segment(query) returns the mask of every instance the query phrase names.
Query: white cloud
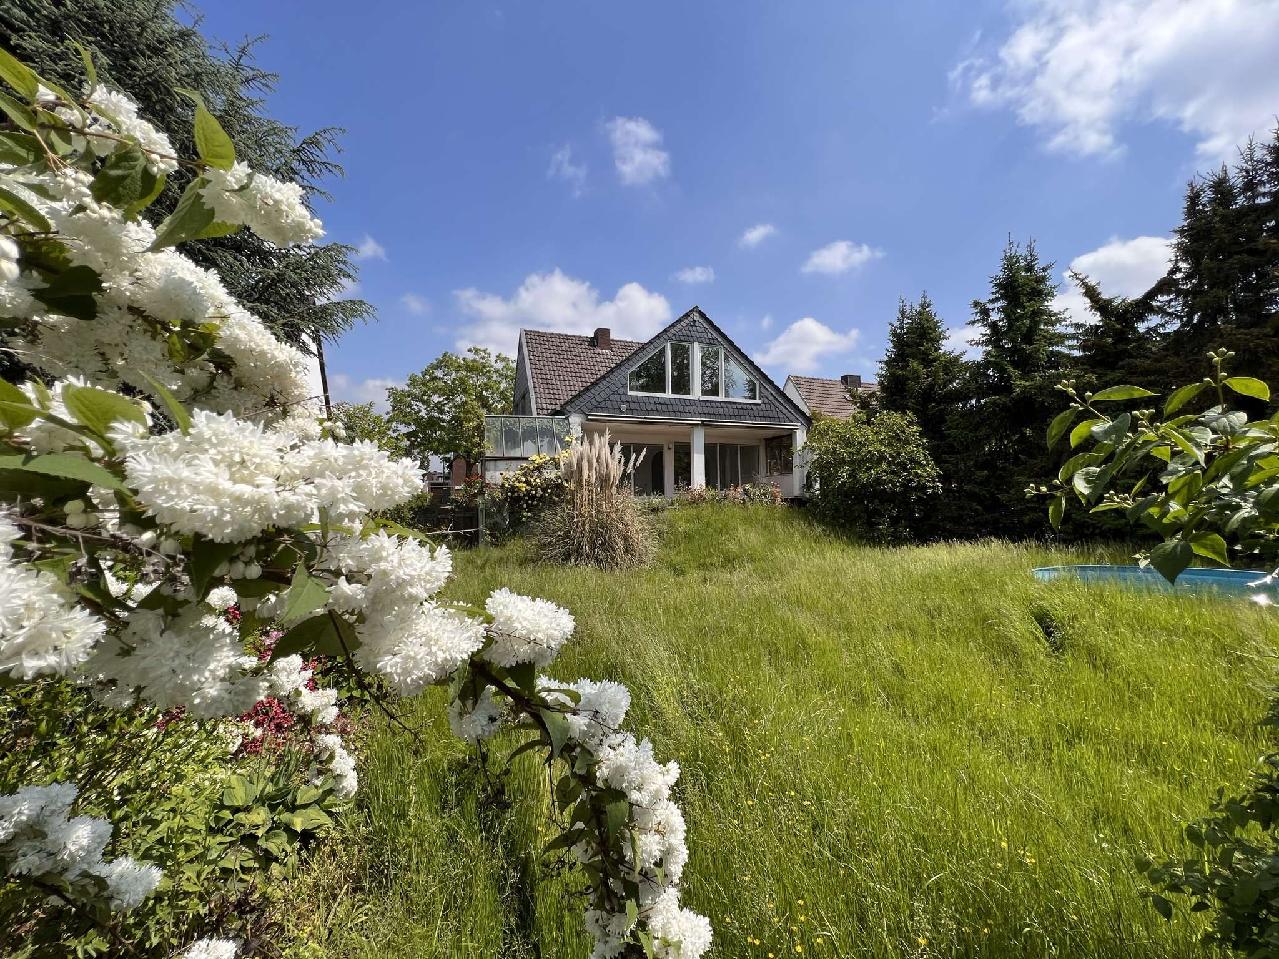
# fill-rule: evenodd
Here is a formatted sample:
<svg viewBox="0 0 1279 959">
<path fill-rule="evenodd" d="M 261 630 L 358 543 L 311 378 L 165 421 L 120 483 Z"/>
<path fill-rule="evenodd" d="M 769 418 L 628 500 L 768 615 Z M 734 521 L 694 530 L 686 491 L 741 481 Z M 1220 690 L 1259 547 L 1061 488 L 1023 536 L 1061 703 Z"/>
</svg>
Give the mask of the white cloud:
<svg viewBox="0 0 1279 959">
<path fill-rule="evenodd" d="M 713 282 L 715 278 L 715 273 L 713 268 L 709 266 L 690 266 L 677 271 L 672 278 L 682 283 L 691 285 L 709 283 Z"/>
<path fill-rule="evenodd" d="M 1172 243 L 1169 237 L 1142 236 L 1127 240 L 1113 239 L 1097 249 L 1076 257 L 1062 275 L 1062 288 L 1054 302 L 1056 308 L 1068 310 L 1076 320 L 1087 316 L 1087 301 L 1069 275 L 1072 271 L 1084 274 L 1097 283 L 1102 293 L 1108 296 L 1136 297 L 1148 291 L 1168 270 L 1172 254 Z"/>
<path fill-rule="evenodd" d="M 870 261 L 882 257 L 884 253 L 865 244 L 856 244 L 846 240 L 840 240 L 813 251 L 800 270 L 804 273 L 819 273 L 831 275 L 841 274 L 861 266 Z"/>
<path fill-rule="evenodd" d="M 357 245 L 355 257 L 359 260 L 377 259 L 385 261 L 388 257 L 385 248 L 369 234 L 365 234 L 363 240 Z"/>
<path fill-rule="evenodd" d="M 429 313 L 431 309 L 431 304 L 426 298 L 418 294 L 411 292 L 406 292 L 400 298 L 400 304 L 411 314 L 419 316 Z"/>
<path fill-rule="evenodd" d="M 330 373 L 329 380 L 330 398 L 333 403 L 343 402 L 357 404 L 373 402 L 378 411 L 385 411 L 387 403 L 386 390 L 391 387 L 397 387 L 403 384 L 393 379 L 375 377 L 357 381 L 347 374 L 339 373 Z"/>
<path fill-rule="evenodd" d="M 1194 138 L 1201 158 L 1215 160 L 1232 156 L 1236 145 L 1273 124 L 1279 97 L 1279 2 L 1268 0 L 1023 0 L 1010 7 L 1016 17 L 1015 27 L 996 52 L 963 60 L 952 72 L 952 80 L 977 105 L 1010 107 L 1021 123 L 1043 129 L 1050 149 L 1085 155 L 1109 155 L 1121 150 L 1117 129 L 1122 122 L 1157 120 L 1172 123 Z"/>
<path fill-rule="evenodd" d="M 949 329 L 943 345 L 945 349 L 958 353 L 970 359 L 980 356 L 982 351 L 976 342 L 981 333 L 976 327 L 962 326 Z"/>
<path fill-rule="evenodd" d="M 760 328 L 766 331 L 770 329 L 773 324 L 773 318 L 771 314 L 767 314 L 760 320 Z"/>
<path fill-rule="evenodd" d="M 549 273 L 528 275 L 510 299 L 473 289 L 457 290 L 455 294 L 459 308 L 469 321 L 460 332 L 456 342 L 458 348 L 479 344 L 510 355 L 515 354 L 519 329 L 523 327 L 562 332 L 586 334 L 598 327 L 609 327 L 617 338 L 646 340 L 672 319 L 671 307 L 664 297 L 634 282 L 623 285 L 611 300 L 601 300 L 598 292 L 587 282 L 568 276 L 557 269 Z"/>
<path fill-rule="evenodd" d="M 827 357 L 852 350 L 860 339 L 860 331 L 855 328 L 840 334 L 811 317 L 805 317 L 791 324 L 779 336 L 768 343 L 754 358 L 762 365 L 776 369 L 784 375 L 790 373 L 807 373 L 816 370 Z"/>
<path fill-rule="evenodd" d="M 762 223 L 753 226 L 744 231 L 738 242 L 739 246 L 745 248 L 754 248 L 776 233 L 776 228 L 773 224 Z"/>
<path fill-rule="evenodd" d="M 574 162 L 571 144 L 566 143 L 553 153 L 547 172 L 548 179 L 560 180 L 569 184 L 574 196 L 582 196 L 588 171 L 585 162 Z"/>
<path fill-rule="evenodd" d="M 619 116 L 612 119 L 606 127 L 613 150 L 615 166 L 622 183 L 628 185 L 642 185 L 670 175 L 670 154 L 662 148 L 662 135 L 648 120 L 639 117 L 629 118 Z"/>
</svg>

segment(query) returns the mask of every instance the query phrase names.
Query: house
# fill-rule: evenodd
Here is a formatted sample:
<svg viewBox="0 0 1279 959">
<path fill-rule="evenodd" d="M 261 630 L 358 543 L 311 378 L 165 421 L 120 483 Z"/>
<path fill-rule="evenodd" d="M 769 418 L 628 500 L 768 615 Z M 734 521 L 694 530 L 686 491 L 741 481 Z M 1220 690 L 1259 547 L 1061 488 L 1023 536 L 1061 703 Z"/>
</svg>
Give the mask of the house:
<svg viewBox="0 0 1279 959">
<path fill-rule="evenodd" d="M 855 408 L 852 396 L 857 395 L 865 396 L 877 392 L 877 384 L 863 381 L 860 375 L 846 374 L 837 379 L 791 375 L 787 377 L 784 387 L 785 392 L 810 418 L 823 417 L 846 419 L 851 416 Z"/>
<path fill-rule="evenodd" d="M 725 488 L 755 482 L 776 483 L 788 498 L 803 493 L 803 469 L 796 464 L 795 450 L 802 447 L 812 419 L 805 409 L 773 381 L 696 306 L 645 342 L 616 339 L 606 327 L 588 336 L 522 329 L 518 345 L 513 417 L 486 417 L 486 476 L 500 472 L 522 457 L 557 450 L 566 437 L 608 432 L 614 441 L 622 443 L 624 455 L 644 455 L 632 478 L 637 494 L 670 496 L 683 487 Z"/>
</svg>

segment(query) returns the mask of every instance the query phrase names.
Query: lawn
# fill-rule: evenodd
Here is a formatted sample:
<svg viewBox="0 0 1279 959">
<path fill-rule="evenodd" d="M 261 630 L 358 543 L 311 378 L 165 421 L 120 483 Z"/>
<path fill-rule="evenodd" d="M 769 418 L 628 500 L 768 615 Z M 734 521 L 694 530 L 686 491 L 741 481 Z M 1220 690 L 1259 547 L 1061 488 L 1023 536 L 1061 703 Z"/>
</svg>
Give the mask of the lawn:
<svg viewBox="0 0 1279 959">
<path fill-rule="evenodd" d="M 716 923 L 717 957 L 820 956 L 1165 957 L 1205 955 L 1194 919 L 1164 923 L 1143 899 L 1133 856 L 1180 852 L 1178 823 L 1203 813 L 1217 788 L 1239 786 L 1265 745 L 1259 730 L 1278 641 L 1272 613 L 1243 604 L 1033 582 L 1029 568 L 1084 556 L 1000 542 L 873 549 L 824 533 L 795 510 L 702 505 L 665 513 L 662 546 L 652 567 L 637 573 L 611 574 L 538 565 L 522 543 L 462 552 L 450 596 L 477 602 L 499 584 L 565 604 L 578 616 L 578 638 L 554 665 L 557 677 L 617 678 L 634 691 L 631 726 L 654 740 L 660 759 L 678 758 L 692 860 L 685 877 L 685 901 Z M 465 747 L 449 740 L 439 694 L 400 707 L 420 743 L 388 723 L 376 723 L 364 743 L 362 806 L 335 841 L 296 880 L 309 905 L 291 918 L 301 937 L 328 936 L 318 954 L 353 957 L 586 957 L 574 880 L 536 854 L 549 836 L 543 771 L 525 755 L 505 782 L 496 774 L 506 750 L 495 748 L 486 779 Z"/>
</svg>

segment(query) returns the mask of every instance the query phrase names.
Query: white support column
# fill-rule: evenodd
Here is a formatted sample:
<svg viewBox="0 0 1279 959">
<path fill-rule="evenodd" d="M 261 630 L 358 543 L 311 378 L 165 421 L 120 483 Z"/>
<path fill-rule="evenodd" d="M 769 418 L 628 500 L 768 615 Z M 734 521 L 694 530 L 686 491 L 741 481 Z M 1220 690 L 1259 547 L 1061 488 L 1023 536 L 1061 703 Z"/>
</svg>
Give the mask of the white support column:
<svg viewBox="0 0 1279 959">
<path fill-rule="evenodd" d="M 794 429 L 793 471 L 794 496 L 804 496 L 807 471 L 808 453 L 801 451 L 806 441 L 806 429 L 802 427 Z"/>
<path fill-rule="evenodd" d="M 691 488 L 704 488 L 706 484 L 705 461 L 705 429 L 701 424 L 691 427 Z"/>
<path fill-rule="evenodd" d="M 675 493 L 674 441 L 663 444 L 664 488 L 664 495 L 668 498 L 674 497 Z"/>
</svg>

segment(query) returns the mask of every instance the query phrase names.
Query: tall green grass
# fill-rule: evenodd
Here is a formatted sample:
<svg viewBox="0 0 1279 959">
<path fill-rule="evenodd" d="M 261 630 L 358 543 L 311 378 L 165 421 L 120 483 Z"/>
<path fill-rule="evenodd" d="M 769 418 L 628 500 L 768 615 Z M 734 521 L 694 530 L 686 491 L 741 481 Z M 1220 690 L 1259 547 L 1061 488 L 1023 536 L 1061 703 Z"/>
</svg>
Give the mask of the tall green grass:
<svg viewBox="0 0 1279 959">
<path fill-rule="evenodd" d="M 1203 955 L 1194 918 L 1164 923 L 1142 899 L 1132 860 L 1140 852 L 1178 854 L 1180 822 L 1201 815 L 1218 787 L 1237 787 L 1265 745 L 1259 732 L 1277 641 L 1273 615 L 1246 604 L 1033 582 L 1029 568 L 1086 557 L 999 542 L 888 549 L 861 547 L 824 532 L 792 510 L 707 505 L 668 512 L 659 556 L 650 568 L 618 575 L 539 565 L 519 543 L 460 554 L 451 597 L 478 601 L 500 584 L 570 606 L 579 621 L 577 638 L 551 669 L 559 678 L 616 678 L 634 691 L 630 726 L 653 739 L 661 759 L 678 758 L 692 860 L 684 882 L 687 903 L 714 919 L 718 957 L 818 956 L 1167 957 Z M 463 748 L 448 741 L 438 694 L 406 707 L 412 720 L 428 724 L 418 753 L 403 733 L 379 724 L 365 748 L 361 823 L 331 856 L 351 858 L 346 871 L 317 864 L 307 879 L 315 917 L 333 916 L 323 954 L 357 957 L 500 956 L 578 957 L 586 954 L 575 881 L 536 855 L 549 832 L 543 770 L 522 756 L 504 789 L 490 783 L 487 803 L 474 801 L 483 784 Z"/>
</svg>

